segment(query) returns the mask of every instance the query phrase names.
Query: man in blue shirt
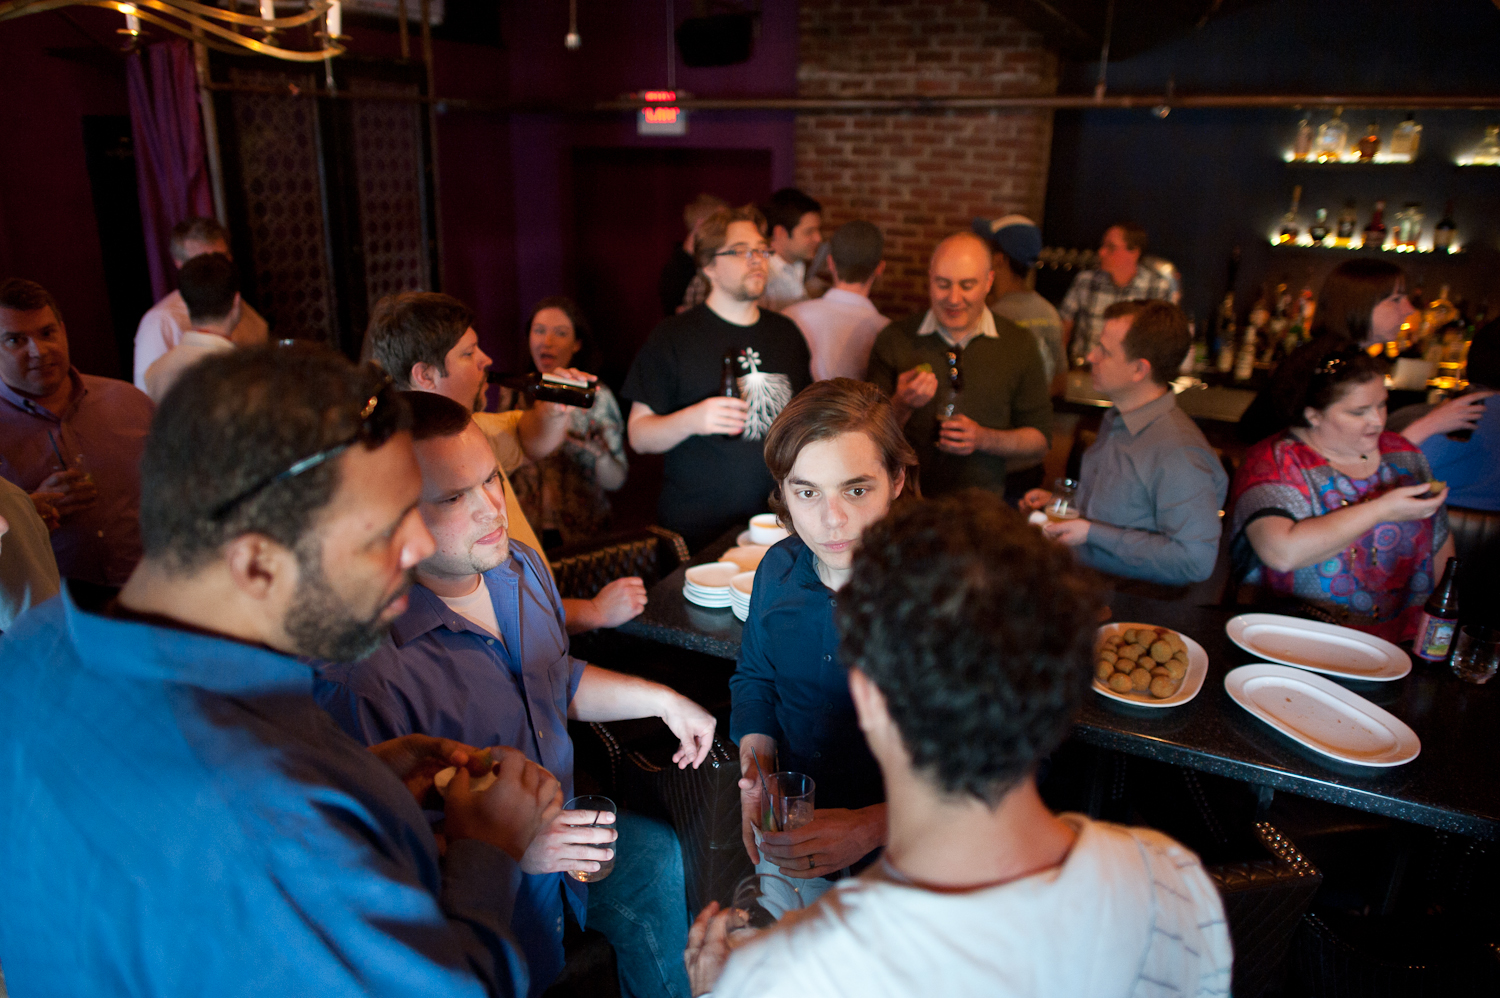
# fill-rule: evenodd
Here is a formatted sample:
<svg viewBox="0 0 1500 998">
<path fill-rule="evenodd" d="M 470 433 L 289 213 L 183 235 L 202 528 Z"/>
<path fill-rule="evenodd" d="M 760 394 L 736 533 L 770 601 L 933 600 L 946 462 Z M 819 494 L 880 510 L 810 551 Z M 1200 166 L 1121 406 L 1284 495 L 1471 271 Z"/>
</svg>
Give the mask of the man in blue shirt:
<svg viewBox="0 0 1500 998">
<path fill-rule="evenodd" d="M 664 686 L 594 667 L 570 656 L 562 606 L 553 579 L 536 551 L 510 538 L 502 482 L 494 452 L 466 407 L 433 392 L 405 393 L 414 414 L 413 433 L 422 476 L 421 515 L 438 548 L 417 566 L 410 608 L 392 624 L 389 640 L 364 662 L 325 666 L 316 696 L 347 732 L 369 743 L 412 732 L 517 748 L 559 777 L 566 797 L 573 794 L 573 751 L 567 720 L 604 721 L 659 715 L 682 743 L 673 761 L 698 766 L 711 748 L 715 720 L 699 706 Z M 687 922 L 680 848 L 669 826 L 624 813 L 615 824 L 626 846 L 615 858 L 615 829 L 591 826 L 595 811 L 563 811 L 541 832 L 521 860 L 523 879 L 513 924 L 533 975 L 531 993 L 539 996 L 563 969 L 565 918 L 600 929 L 615 945 L 624 993 L 690 997 L 681 957 L 686 942 Z M 614 871 L 590 889 L 564 873 L 594 871 L 614 857 Z"/>
<path fill-rule="evenodd" d="M 507 929 L 519 858 L 560 805 L 558 782 L 516 753 L 502 757 L 497 784 L 481 794 L 470 790 L 467 746 L 437 739 L 403 739 L 365 749 L 339 732 L 311 698 L 313 671 L 292 656 L 365 654 L 406 605 L 409 570 L 435 547 L 416 510 L 420 483 L 403 404 L 380 374 L 318 348 L 253 349 L 209 359 L 188 371 L 157 415 L 143 455 L 141 519 L 144 556 L 117 598 L 100 612 L 81 607 L 69 592 L 27 612 L 0 642 L 0 957 L 14 994 L 510 996 L 526 992 L 526 971 Z M 444 859 L 418 804 L 439 767 L 461 765 L 449 790 Z"/>
</svg>

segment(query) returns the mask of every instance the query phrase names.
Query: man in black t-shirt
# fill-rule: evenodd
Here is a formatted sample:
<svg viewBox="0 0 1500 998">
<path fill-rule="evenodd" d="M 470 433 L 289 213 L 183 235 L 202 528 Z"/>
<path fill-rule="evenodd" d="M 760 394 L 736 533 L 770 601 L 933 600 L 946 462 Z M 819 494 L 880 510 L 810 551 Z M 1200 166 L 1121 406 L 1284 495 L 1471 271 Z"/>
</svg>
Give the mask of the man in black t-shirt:
<svg viewBox="0 0 1500 998">
<path fill-rule="evenodd" d="M 634 361 L 620 393 L 632 403 L 627 424 L 630 443 L 637 452 L 666 454 L 665 479 L 658 505 L 659 524 L 683 534 L 691 550 L 702 547 L 730 527 L 766 510 L 772 483 L 761 453 L 766 432 L 785 404 L 810 381 L 810 358 L 805 341 L 793 322 L 756 306 L 767 282 L 769 249 L 764 233 L 764 219 L 753 206 L 719 210 L 700 223 L 693 255 L 711 287 L 707 301 L 661 323 L 652 333 Z M 733 353 L 739 397 L 719 395 L 725 353 Z"/>
</svg>

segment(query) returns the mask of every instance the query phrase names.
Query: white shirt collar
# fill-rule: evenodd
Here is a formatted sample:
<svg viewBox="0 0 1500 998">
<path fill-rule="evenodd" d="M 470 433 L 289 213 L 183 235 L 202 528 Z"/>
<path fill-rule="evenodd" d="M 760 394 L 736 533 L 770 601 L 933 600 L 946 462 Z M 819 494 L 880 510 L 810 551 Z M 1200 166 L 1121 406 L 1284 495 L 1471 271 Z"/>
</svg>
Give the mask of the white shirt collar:
<svg viewBox="0 0 1500 998">
<path fill-rule="evenodd" d="M 777 253 L 773 253 L 769 259 L 768 265 L 770 270 L 777 275 L 789 273 L 795 276 L 799 282 L 805 280 L 805 274 L 807 265 L 805 261 L 787 262 Z"/>
<path fill-rule="evenodd" d="M 962 347 L 978 336 L 999 338 L 993 315 L 987 306 L 983 311 L 976 328 L 960 342 L 954 340 L 946 330 L 939 326 L 933 310 L 929 309 L 916 333 L 917 336 L 924 336 L 936 333 L 951 346 Z"/>
</svg>

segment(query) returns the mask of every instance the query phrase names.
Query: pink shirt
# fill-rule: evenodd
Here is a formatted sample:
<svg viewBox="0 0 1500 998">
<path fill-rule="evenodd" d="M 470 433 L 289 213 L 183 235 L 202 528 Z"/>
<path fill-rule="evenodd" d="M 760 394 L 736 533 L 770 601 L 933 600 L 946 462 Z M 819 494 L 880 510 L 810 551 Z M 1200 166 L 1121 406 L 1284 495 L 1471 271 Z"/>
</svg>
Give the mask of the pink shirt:
<svg viewBox="0 0 1500 998">
<path fill-rule="evenodd" d="M 889 322 L 865 296 L 833 287 L 820 298 L 798 302 L 784 309 L 782 314 L 794 321 L 806 340 L 812 357 L 811 372 L 814 381 L 842 377 L 864 381 L 875 337 Z"/>
<path fill-rule="evenodd" d="M 59 416 L 0 382 L 0 475 L 30 494 L 52 473 L 62 469 L 59 452 L 70 469 L 85 471 L 93 477 L 100 496 L 93 506 L 65 517 L 51 538 L 60 576 L 113 586 L 123 585 L 142 553 L 139 532 L 140 460 L 155 408 L 147 396 L 125 382 L 81 374 L 73 367 L 69 375 L 73 383 L 73 397 Z"/>
</svg>

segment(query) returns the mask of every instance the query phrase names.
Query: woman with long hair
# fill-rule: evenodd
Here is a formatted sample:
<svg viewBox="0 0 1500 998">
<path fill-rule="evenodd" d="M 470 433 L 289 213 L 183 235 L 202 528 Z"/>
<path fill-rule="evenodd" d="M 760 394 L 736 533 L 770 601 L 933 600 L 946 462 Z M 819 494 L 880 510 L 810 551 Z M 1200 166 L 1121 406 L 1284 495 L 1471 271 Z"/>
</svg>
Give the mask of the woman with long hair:
<svg viewBox="0 0 1500 998">
<path fill-rule="evenodd" d="M 918 497 L 916 454 L 904 435 L 887 398 L 871 384 L 840 378 L 813 383 L 787 403 L 768 433 L 763 454 L 775 484 L 769 503 L 791 535 L 770 549 L 758 566 L 735 675 L 731 679 L 731 736 L 740 747 L 743 841 L 758 870 L 796 878 L 803 903 L 809 903 L 849 870 L 869 861 L 886 840 L 884 792 L 880 773 L 859 728 L 838 647 L 833 611 L 838 591 L 849 581 L 853 556 L 865 528 L 884 517 L 899 496 Z M 817 808 L 809 824 L 789 831 L 767 832 L 760 828 L 763 777 L 776 770 L 792 770 L 814 778 Z"/>
<path fill-rule="evenodd" d="M 624 447 L 624 423 L 615 397 L 607 386 L 596 382 L 596 399 L 591 409 L 570 409 L 566 439 L 558 451 L 539 462 L 519 468 L 510 477 L 525 514 L 547 548 L 589 540 L 608 529 L 611 511 L 606 493 L 620 489 L 627 477 L 628 465 Z M 569 298 L 554 295 L 537 302 L 526 322 L 531 368 L 543 375 L 564 367 L 593 371 L 598 364 L 591 328 L 579 307 Z M 502 388 L 500 396 L 500 409 L 525 408 L 530 404 L 524 395 Z"/>
</svg>

